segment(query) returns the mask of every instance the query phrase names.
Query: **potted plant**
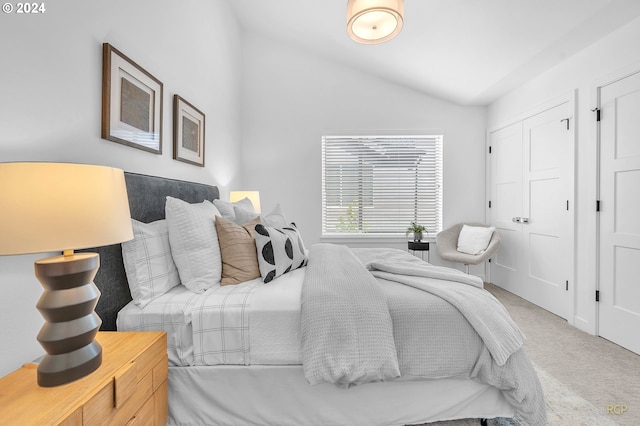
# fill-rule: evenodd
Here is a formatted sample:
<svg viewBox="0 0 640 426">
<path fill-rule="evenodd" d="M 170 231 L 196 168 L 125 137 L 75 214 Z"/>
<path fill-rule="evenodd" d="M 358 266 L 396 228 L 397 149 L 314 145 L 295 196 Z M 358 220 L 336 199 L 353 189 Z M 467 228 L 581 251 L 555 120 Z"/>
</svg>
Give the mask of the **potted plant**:
<svg viewBox="0 0 640 426">
<path fill-rule="evenodd" d="M 409 233 L 413 233 L 414 241 L 421 241 L 423 234 L 423 232 L 427 232 L 425 227 L 422 225 L 417 224 L 416 222 L 412 222 L 411 224 L 412 225 L 407 228 L 405 235 L 407 236 Z"/>
</svg>

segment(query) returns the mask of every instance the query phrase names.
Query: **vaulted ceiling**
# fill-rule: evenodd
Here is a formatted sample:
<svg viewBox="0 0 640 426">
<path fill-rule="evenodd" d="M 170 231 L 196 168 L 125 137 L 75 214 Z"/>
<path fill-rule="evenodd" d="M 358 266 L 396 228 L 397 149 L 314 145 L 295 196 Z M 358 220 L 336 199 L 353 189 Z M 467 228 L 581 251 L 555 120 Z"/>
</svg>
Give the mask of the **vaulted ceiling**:
<svg viewBox="0 0 640 426">
<path fill-rule="evenodd" d="M 535 76 L 552 67 L 640 15 L 640 0 L 405 0 L 404 27 L 396 39 L 377 45 L 361 45 L 351 40 L 346 33 L 346 0 L 229 0 L 243 30 L 254 35 L 293 45 L 308 52 L 328 58 L 428 94 L 463 105 L 486 105 Z"/>
</svg>

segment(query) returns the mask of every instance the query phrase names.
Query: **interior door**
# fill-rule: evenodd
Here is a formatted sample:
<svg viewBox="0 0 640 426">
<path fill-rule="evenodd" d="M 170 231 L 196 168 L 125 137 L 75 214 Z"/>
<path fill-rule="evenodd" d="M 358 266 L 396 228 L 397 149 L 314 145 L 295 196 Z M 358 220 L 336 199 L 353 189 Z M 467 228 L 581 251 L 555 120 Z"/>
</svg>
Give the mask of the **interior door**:
<svg viewBox="0 0 640 426">
<path fill-rule="evenodd" d="M 525 297 L 532 302 L 564 318 L 568 318 L 572 311 L 569 283 L 573 270 L 573 223 L 570 203 L 572 199 L 573 181 L 570 174 L 572 161 L 573 136 L 571 114 L 568 101 L 523 121 L 523 180 L 522 237 L 523 243 L 521 253 L 523 280 L 526 286 Z"/>
<path fill-rule="evenodd" d="M 600 269 L 599 278 L 599 335 L 619 344 L 639 354 L 640 352 L 640 279 L 637 271 L 640 264 L 640 72 L 600 88 L 601 121 L 600 126 L 600 194 L 601 198 L 599 244 Z"/>
<path fill-rule="evenodd" d="M 574 124 L 572 118 L 573 101 L 568 100 L 556 104 L 526 119 L 491 133 L 489 137 L 491 148 L 491 222 L 500 234 L 504 243 L 490 264 L 492 282 L 497 285 L 567 319 L 573 314 L 572 294 L 574 257 L 573 230 L 573 160 Z"/>
<path fill-rule="evenodd" d="M 490 133 L 491 159 L 491 222 L 501 236 L 502 242 L 501 248 L 491 260 L 491 281 L 515 294 L 522 295 L 524 291 L 523 283 L 519 278 L 520 270 L 519 261 L 521 249 L 521 236 L 522 224 L 513 221 L 514 217 L 521 216 L 522 208 L 522 121 Z"/>
</svg>

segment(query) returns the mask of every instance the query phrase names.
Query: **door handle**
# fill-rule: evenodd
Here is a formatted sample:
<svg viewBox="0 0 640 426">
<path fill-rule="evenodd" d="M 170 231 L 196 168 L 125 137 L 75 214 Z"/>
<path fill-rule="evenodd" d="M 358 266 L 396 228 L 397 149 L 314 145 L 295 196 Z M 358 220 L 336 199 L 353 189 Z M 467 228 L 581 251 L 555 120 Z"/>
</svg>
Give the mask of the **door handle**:
<svg viewBox="0 0 640 426">
<path fill-rule="evenodd" d="M 513 217 L 512 220 L 515 223 L 522 223 L 522 218 L 520 217 Z"/>
<path fill-rule="evenodd" d="M 524 218 L 519 218 L 521 219 L 521 223 L 529 223 L 529 218 L 523 217 Z"/>
</svg>

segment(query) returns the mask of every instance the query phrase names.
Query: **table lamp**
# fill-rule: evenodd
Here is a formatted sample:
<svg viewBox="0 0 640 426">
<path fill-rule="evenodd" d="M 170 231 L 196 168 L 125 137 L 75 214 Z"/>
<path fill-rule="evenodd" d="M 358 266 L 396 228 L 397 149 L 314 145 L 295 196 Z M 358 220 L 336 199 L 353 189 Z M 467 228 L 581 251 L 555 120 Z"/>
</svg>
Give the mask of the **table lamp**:
<svg viewBox="0 0 640 426">
<path fill-rule="evenodd" d="M 261 212 L 260 198 L 259 191 L 230 191 L 230 202 L 235 202 L 247 198 L 252 202 L 256 214 L 260 214 Z"/>
<path fill-rule="evenodd" d="M 64 254 L 35 261 L 35 275 L 45 289 L 36 306 L 45 320 L 37 338 L 46 353 L 37 366 L 37 378 L 39 386 L 52 387 L 68 383 L 88 375 L 101 365 L 103 350 L 95 338 L 102 322 L 94 310 L 101 293 L 92 281 L 99 267 L 99 255 L 95 253 L 74 253 L 75 249 L 88 248 L 119 243 L 133 238 L 128 200 L 123 171 L 110 167 L 65 163 L 18 162 L 12 163 L 0 163 L 0 255 L 12 255 L 60 251 Z"/>
</svg>

